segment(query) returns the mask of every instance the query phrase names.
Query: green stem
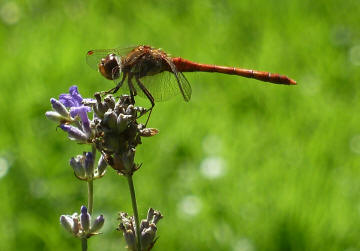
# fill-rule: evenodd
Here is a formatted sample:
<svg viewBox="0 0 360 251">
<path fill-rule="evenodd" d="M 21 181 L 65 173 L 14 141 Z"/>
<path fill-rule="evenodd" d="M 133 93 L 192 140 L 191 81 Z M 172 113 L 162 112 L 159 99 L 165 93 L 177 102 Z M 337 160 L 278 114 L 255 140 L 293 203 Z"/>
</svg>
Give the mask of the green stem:
<svg viewBox="0 0 360 251">
<path fill-rule="evenodd" d="M 80 240 L 82 240 L 82 251 L 87 251 L 87 240 L 88 239 L 84 238 Z"/>
<path fill-rule="evenodd" d="M 88 181 L 88 211 L 90 215 L 92 215 L 93 209 L 93 180 L 91 179 L 89 180 Z M 96 147 L 94 143 L 92 146 L 92 154 L 95 161 L 96 158 Z M 94 160 L 94 165 L 92 169 L 93 170 L 95 170 L 95 162 Z"/>
<path fill-rule="evenodd" d="M 140 236 L 141 238 L 140 232 L 139 219 L 138 215 L 137 204 L 136 200 L 134 187 L 133 182 L 132 175 L 129 175 L 127 176 L 129 188 L 131 197 L 133 210 L 135 223 L 136 227 L 137 243 L 137 250 L 140 251 L 141 251 L 141 241 Z"/>
<path fill-rule="evenodd" d="M 88 212 L 91 216 L 92 215 L 93 209 L 93 180 L 92 178 L 87 181 L 88 187 Z M 82 245 L 82 251 L 87 251 L 87 238 L 83 238 L 81 239 Z M 92 147 L 92 151 L 93 159 L 95 160 L 96 158 L 96 147 L 93 143 Z M 92 170 L 95 170 L 95 161 L 94 162 Z"/>
<path fill-rule="evenodd" d="M 90 215 L 92 215 L 93 209 L 93 180 L 89 180 L 88 183 L 88 211 Z"/>
</svg>

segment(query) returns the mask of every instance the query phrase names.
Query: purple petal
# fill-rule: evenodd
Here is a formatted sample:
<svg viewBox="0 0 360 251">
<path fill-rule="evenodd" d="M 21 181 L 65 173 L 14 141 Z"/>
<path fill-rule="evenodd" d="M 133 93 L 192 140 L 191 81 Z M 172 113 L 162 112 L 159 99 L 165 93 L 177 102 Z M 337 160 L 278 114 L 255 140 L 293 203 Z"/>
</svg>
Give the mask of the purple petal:
<svg viewBox="0 0 360 251">
<path fill-rule="evenodd" d="M 87 112 L 90 112 L 91 110 L 91 108 L 87 106 L 79 106 L 77 107 L 71 107 L 70 112 L 71 117 L 73 118 L 77 116 L 79 116 L 81 119 L 83 123 L 88 120 Z"/>
<path fill-rule="evenodd" d="M 77 107 L 82 105 L 82 100 L 83 100 L 80 94 L 79 94 L 77 86 L 73 85 L 75 86 L 71 86 L 69 90 L 69 94 L 61 94 L 59 97 L 60 102 L 64 104 L 67 107 Z"/>
<path fill-rule="evenodd" d="M 63 94 L 59 95 L 59 101 L 63 104 L 68 108 L 76 106 L 76 104 L 73 99 L 71 95 L 69 94 Z"/>
<path fill-rule="evenodd" d="M 82 101 L 83 99 L 79 93 L 78 90 L 77 86 L 72 86 L 71 88 L 70 86 L 69 92 L 73 99 L 78 105 L 76 106 L 78 106 L 82 105 Z"/>
<path fill-rule="evenodd" d="M 79 107 L 71 107 L 70 110 L 70 114 L 73 118 L 77 116 L 79 116 L 82 122 L 83 127 L 84 131 L 88 134 L 90 134 L 90 123 L 87 115 L 88 114 L 86 113 L 91 111 L 91 108 L 86 106 L 81 106 Z"/>
</svg>

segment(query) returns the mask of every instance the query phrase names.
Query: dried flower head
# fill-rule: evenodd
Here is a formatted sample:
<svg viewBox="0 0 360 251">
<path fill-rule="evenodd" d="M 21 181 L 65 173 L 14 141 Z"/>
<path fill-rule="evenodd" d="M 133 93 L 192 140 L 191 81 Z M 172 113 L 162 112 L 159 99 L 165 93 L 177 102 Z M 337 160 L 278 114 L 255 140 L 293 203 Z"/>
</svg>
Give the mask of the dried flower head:
<svg viewBox="0 0 360 251">
<path fill-rule="evenodd" d="M 157 224 L 159 220 L 163 217 L 160 212 L 150 208 L 147 215 L 147 219 L 142 220 L 140 226 L 140 230 L 141 238 L 140 236 L 142 251 L 147 251 L 151 250 L 157 240 L 156 236 L 157 228 Z M 136 251 L 136 237 L 135 224 L 134 217 L 130 216 L 124 212 L 120 212 L 119 217 L 120 223 L 117 229 L 118 230 L 123 232 L 123 235 L 127 244 L 127 248 L 132 251 Z"/>
<path fill-rule="evenodd" d="M 120 96 L 117 102 L 112 95 L 108 95 L 102 100 L 100 94 L 95 95 L 96 103 L 92 103 L 92 106 L 97 117 L 94 122 L 96 131 L 98 136 L 95 140 L 96 147 L 102 154 L 109 165 L 116 170 L 119 174 L 126 175 L 131 175 L 141 166 L 134 163 L 134 158 L 137 145 L 141 144 L 141 137 L 149 137 L 158 134 L 158 130 L 153 128 L 147 128 L 142 124 L 138 123 L 137 119 L 146 113 L 146 109 L 141 107 L 135 107 L 129 95 Z"/>
</svg>

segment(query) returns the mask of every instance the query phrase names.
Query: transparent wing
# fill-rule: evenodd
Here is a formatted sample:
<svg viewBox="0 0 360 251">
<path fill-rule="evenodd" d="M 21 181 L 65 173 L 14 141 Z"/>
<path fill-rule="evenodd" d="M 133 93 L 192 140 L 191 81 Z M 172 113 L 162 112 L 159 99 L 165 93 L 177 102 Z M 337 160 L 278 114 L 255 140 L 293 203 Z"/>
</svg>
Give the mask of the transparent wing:
<svg viewBox="0 0 360 251">
<path fill-rule="evenodd" d="M 86 57 L 86 61 L 88 65 L 92 68 L 96 70 L 98 70 L 98 64 L 100 63 L 101 59 L 106 57 L 106 56 L 110 54 L 114 54 L 118 56 L 122 57 L 126 55 L 136 47 L 126 47 L 128 48 L 123 48 L 105 49 L 101 49 L 91 50 L 87 52 Z"/>
<path fill-rule="evenodd" d="M 164 72 L 151 76 L 147 76 L 140 79 L 141 82 L 151 94 L 155 101 L 165 101 L 170 99 L 180 94 L 184 97 L 185 101 L 189 101 L 191 94 L 191 88 L 189 83 L 184 76 L 185 75 L 180 74 L 181 76 L 181 81 L 185 82 L 181 84 L 183 92 L 181 90 L 178 83 L 177 79 L 173 73 L 169 72 Z M 147 98 L 146 96 L 136 83 L 136 79 L 133 79 L 133 83 L 138 95 L 142 97 Z M 184 91 L 185 95 L 182 95 Z"/>
<path fill-rule="evenodd" d="M 179 94 L 180 94 L 180 92 L 175 81 L 174 80 L 173 74 L 169 72 L 164 72 L 151 76 L 147 76 L 140 79 L 141 83 L 143 84 L 153 97 L 155 101 L 165 101 Z M 146 97 L 146 96 L 143 92 L 138 86 L 135 81 L 134 85 L 136 88 L 138 95 L 142 97 Z"/>
<path fill-rule="evenodd" d="M 179 88 L 181 88 L 183 97 L 186 102 L 189 102 L 191 98 L 192 91 L 191 86 L 187 79 L 185 77 L 183 73 L 182 72 L 178 72 L 178 80 Z"/>
<path fill-rule="evenodd" d="M 188 81 L 182 73 L 177 71 L 176 67 L 173 63 L 170 58 L 167 58 L 166 60 L 172 70 L 177 82 L 178 86 L 179 89 L 185 101 L 187 102 L 189 101 L 191 97 L 192 91 L 191 87 Z"/>
</svg>

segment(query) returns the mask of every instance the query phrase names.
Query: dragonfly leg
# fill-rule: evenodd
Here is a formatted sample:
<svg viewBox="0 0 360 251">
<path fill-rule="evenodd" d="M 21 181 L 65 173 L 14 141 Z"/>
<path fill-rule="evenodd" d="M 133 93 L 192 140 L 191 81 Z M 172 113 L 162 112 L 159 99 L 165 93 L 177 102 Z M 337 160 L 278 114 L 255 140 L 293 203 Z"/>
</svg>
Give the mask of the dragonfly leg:
<svg viewBox="0 0 360 251">
<path fill-rule="evenodd" d="M 102 93 L 103 95 L 112 94 L 116 93 L 122 86 L 124 81 L 126 77 L 126 74 L 123 74 L 123 76 L 121 80 L 115 87 L 110 89 L 110 90 L 103 92 Z"/>
<path fill-rule="evenodd" d="M 127 74 L 124 73 L 122 78 L 120 82 L 117 84 L 115 88 L 114 87 L 112 92 L 113 94 L 117 92 L 119 89 L 120 88 L 122 87 L 123 83 L 125 80 Z"/>
<path fill-rule="evenodd" d="M 128 78 L 128 83 L 130 94 L 131 101 L 134 105 L 135 103 L 134 95 L 135 97 L 137 94 L 137 92 L 132 82 L 133 75 L 130 75 Z"/>
<path fill-rule="evenodd" d="M 139 87 L 143 92 L 149 100 L 151 103 L 151 108 L 149 110 L 149 114 L 145 124 L 145 128 L 149 120 L 150 116 L 152 112 L 153 107 L 155 106 L 155 102 L 153 97 L 149 91 L 147 89 L 141 82 L 139 78 L 139 77 L 136 76 L 135 78 L 137 83 Z"/>
</svg>

